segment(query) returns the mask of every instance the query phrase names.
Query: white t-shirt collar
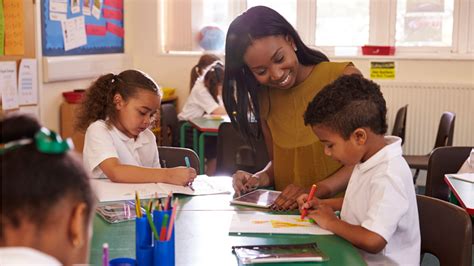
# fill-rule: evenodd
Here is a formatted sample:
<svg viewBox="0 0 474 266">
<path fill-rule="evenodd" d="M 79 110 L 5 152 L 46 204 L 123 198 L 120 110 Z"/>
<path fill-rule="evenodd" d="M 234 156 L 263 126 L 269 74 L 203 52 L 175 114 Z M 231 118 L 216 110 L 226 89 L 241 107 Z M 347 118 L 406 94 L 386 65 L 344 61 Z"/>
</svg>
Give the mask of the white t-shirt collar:
<svg viewBox="0 0 474 266">
<path fill-rule="evenodd" d="M 402 155 L 401 142 L 401 138 L 394 136 L 385 136 L 384 138 L 387 145 L 381 149 L 367 160 L 365 162 L 357 164 L 356 167 L 361 173 L 363 173 L 383 162 L 388 161 L 392 158 L 398 156 Z"/>
</svg>

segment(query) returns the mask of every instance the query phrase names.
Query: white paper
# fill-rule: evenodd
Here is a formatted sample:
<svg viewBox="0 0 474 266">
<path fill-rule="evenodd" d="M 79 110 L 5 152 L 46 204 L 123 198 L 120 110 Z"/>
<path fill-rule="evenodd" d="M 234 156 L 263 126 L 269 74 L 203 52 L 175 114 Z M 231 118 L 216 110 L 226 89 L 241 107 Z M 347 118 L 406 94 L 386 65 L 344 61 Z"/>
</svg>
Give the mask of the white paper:
<svg viewBox="0 0 474 266">
<path fill-rule="evenodd" d="M 128 200 L 134 200 L 136 190 L 139 194 L 140 198 L 146 199 L 155 197 L 156 192 L 159 197 L 165 197 L 171 192 L 175 194 L 183 194 L 195 196 L 201 195 L 220 194 L 226 194 L 230 193 L 229 191 L 219 185 L 212 182 L 212 178 L 205 176 L 199 176 L 194 180 L 193 185 L 194 191 L 189 187 L 160 183 L 116 183 L 112 182 L 108 179 L 91 179 L 91 184 L 100 202 Z"/>
<path fill-rule="evenodd" d="M 94 0 L 93 3 L 92 10 L 92 14 L 95 18 L 99 20 L 101 15 L 102 4 L 102 0 Z"/>
<path fill-rule="evenodd" d="M 450 174 L 451 177 L 461 180 L 469 182 L 474 183 L 474 173 L 464 173 L 462 174 Z"/>
<path fill-rule="evenodd" d="M 32 105 L 30 106 L 20 106 L 20 108 L 19 112 L 21 113 L 30 114 L 39 119 L 39 107 L 36 105 Z"/>
<path fill-rule="evenodd" d="M 93 0 L 83 0 L 83 4 L 82 9 L 83 11 L 83 15 L 90 16 L 91 14 L 91 2 L 95 1 Z"/>
<path fill-rule="evenodd" d="M 17 86 L 17 80 L 16 61 L 8 61 L 6 62 L 0 62 L 0 85 L 2 100 L 2 106 L 3 110 L 15 109 L 19 107 L 18 95 Z"/>
<path fill-rule="evenodd" d="M 38 98 L 37 75 L 37 64 L 35 59 L 22 59 L 20 65 L 19 70 L 18 83 L 19 103 L 20 105 L 37 104 L 38 102 Z"/>
<path fill-rule="evenodd" d="M 280 215 L 265 213 L 247 214 L 237 213 L 233 215 L 229 231 L 232 233 L 261 233 L 284 234 L 297 234 L 320 235 L 329 235 L 334 233 L 323 229 L 317 225 L 309 222 L 308 218 L 301 220 L 299 215 Z"/>
<path fill-rule="evenodd" d="M 67 51 L 87 44 L 87 39 L 86 35 L 85 26 L 84 16 L 81 16 L 61 21 L 62 28 L 62 32 L 64 43 L 65 51 Z"/>
<path fill-rule="evenodd" d="M 67 0 L 51 0 L 49 4 L 49 11 L 52 12 L 56 12 L 67 13 Z"/>
<path fill-rule="evenodd" d="M 53 21 L 59 21 L 66 20 L 67 18 L 67 14 L 62 13 L 50 12 L 50 20 Z"/>
<path fill-rule="evenodd" d="M 70 0 L 71 12 L 72 13 L 74 14 L 80 12 L 80 0 Z"/>
</svg>

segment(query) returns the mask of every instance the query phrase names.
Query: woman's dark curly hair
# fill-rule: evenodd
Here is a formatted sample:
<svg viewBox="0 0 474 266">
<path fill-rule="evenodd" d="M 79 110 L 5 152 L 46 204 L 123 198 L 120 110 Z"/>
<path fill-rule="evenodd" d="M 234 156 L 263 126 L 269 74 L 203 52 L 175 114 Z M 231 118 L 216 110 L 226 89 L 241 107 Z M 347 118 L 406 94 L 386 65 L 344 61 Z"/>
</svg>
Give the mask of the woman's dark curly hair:
<svg viewBox="0 0 474 266">
<path fill-rule="evenodd" d="M 230 25 L 227 33 L 225 53 L 225 69 L 223 89 L 223 99 L 226 110 L 230 116 L 232 124 L 237 128 L 246 139 L 251 139 L 260 135 L 260 115 L 258 99 L 258 92 L 261 86 L 255 78 L 253 74 L 244 61 L 244 55 L 247 49 L 254 40 L 270 36 L 290 36 L 293 40 L 297 49 L 296 53 L 299 63 L 303 65 L 316 65 L 322 62 L 330 60 L 322 53 L 312 49 L 305 45 L 296 31 L 290 23 L 282 16 L 277 12 L 270 8 L 262 6 L 257 6 L 249 9 L 236 18 Z M 257 132 L 250 127 L 251 112 L 259 124 Z"/>
<path fill-rule="evenodd" d="M 117 117 L 115 106 L 113 99 L 118 92 L 126 102 L 130 97 L 134 97 L 139 89 L 143 89 L 154 92 L 161 98 L 161 91 L 153 79 L 143 72 L 136 70 L 126 70 L 117 75 L 111 73 L 103 75 L 100 77 L 87 89 L 79 110 L 78 117 L 75 127 L 78 130 L 84 132 L 90 124 L 100 119 L 105 120 L 108 118 L 108 123 L 116 121 Z"/>
<path fill-rule="evenodd" d="M 305 125 L 316 125 L 321 124 L 328 127 L 341 135 L 346 141 L 356 128 L 367 127 L 377 134 L 384 135 L 387 130 L 387 125 L 386 116 L 387 110 L 385 101 L 378 85 L 372 81 L 365 79 L 360 75 L 355 74 L 342 76 L 326 86 L 319 92 L 309 104 L 305 112 L 304 117 Z"/>
</svg>

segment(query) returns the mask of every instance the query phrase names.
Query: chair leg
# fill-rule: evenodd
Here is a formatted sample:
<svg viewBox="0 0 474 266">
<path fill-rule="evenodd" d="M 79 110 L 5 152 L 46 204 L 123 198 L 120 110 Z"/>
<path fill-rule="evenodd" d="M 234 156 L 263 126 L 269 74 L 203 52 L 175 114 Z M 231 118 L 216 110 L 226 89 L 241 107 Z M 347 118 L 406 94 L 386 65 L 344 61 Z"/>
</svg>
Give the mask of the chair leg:
<svg viewBox="0 0 474 266">
<path fill-rule="evenodd" d="M 416 184 L 416 181 L 420 171 L 420 169 L 416 169 L 415 173 L 413 177 L 413 183 Z"/>
</svg>

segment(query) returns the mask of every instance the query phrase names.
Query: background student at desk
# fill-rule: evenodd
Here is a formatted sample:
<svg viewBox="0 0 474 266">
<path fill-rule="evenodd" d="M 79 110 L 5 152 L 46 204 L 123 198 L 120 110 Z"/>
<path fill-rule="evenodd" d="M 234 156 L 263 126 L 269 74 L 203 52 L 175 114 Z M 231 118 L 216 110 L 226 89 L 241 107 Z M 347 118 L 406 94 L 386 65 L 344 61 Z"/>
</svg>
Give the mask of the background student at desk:
<svg viewBox="0 0 474 266">
<path fill-rule="evenodd" d="M 186 101 L 182 111 L 177 117 L 182 121 L 186 121 L 195 118 L 201 117 L 206 114 L 213 115 L 227 115 L 222 100 L 222 87 L 224 76 L 224 64 L 220 61 L 215 61 L 203 71 L 203 75 L 196 80 L 191 92 Z M 216 167 L 217 138 L 212 136 L 207 136 L 205 143 L 205 158 L 207 159 L 206 166 L 206 174 L 210 176 L 214 175 Z"/>
<path fill-rule="evenodd" d="M 88 173 L 83 167 L 78 155 L 71 151 L 72 147 L 68 142 L 56 137 L 55 133 L 42 129 L 36 119 L 25 115 L 12 114 L 5 117 L 0 123 L 2 134 L 0 153 L 0 160 L 2 191 L 1 197 L 0 260 L 0 265 L 72 265 L 88 263 L 94 204 L 94 196 L 90 186 Z"/>
<path fill-rule="evenodd" d="M 148 128 L 160 108 L 161 91 L 156 83 L 145 73 L 135 70 L 125 70 L 118 75 L 107 74 L 100 77 L 88 88 L 81 106 L 79 117 L 76 127 L 80 130 L 86 130 L 83 157 L 86 168 L 91 171 L 94 178 L 108 177 L 111 181 L 133 183 L 157 182 L 184 185 L 192 182 L 196 176 L 195 169 L 186 167 L 160 168 L 159 157 L 155 136 Z"/>
</svg>

